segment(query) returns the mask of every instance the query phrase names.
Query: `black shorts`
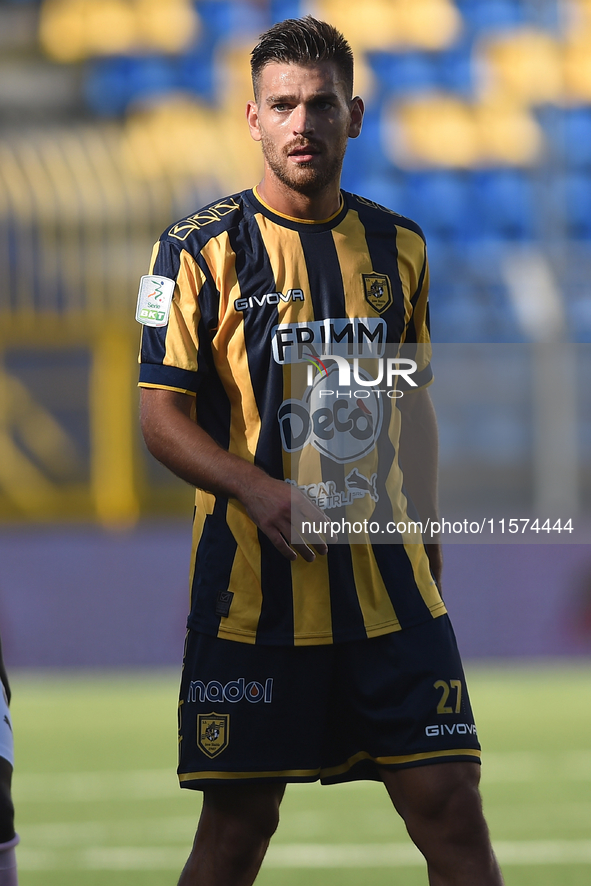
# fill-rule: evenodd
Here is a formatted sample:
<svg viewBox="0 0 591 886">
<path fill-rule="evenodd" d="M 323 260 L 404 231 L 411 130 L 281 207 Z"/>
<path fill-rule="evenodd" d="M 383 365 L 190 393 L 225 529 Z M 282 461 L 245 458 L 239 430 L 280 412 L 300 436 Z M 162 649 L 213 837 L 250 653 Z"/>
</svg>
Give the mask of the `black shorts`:
<svg viewBox="0 0 591 886">
<path fill-rule="evenodd" d="M 480 750 L 461 662 L 450 621 L 446 614 L 423 624 L 367 640 L 331 645 L 295 647 L 256 646 L 188 631 L 179 704 L 179 778 L 182 787 L 200 789 L 208 784 L 231 780 L 310 782 L 318 779 L 327 784 L 362 779 L 380 780 L 379 767 L 394 769 L 451 761 L 480 761 Z"/>
</svg>

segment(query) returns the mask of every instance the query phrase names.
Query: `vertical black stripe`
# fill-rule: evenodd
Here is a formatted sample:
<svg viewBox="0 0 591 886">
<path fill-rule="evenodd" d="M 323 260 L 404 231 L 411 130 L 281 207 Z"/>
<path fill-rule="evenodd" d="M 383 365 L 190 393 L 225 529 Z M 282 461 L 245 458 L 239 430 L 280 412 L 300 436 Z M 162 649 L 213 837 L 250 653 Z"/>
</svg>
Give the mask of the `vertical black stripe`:
<svg viewBox="0 0 591 886">
<path fill-rule="evenodd" d="M 307 268 L 315 319 L 338 318 L 346 317 L 345 297 L 340 266 L 334 241 L 332 231 L 320 232 L 304 232 L 299 234 Z"/>
<path fill-rule="evenodd" d="M 221 618 L 215 613 L 218 593 L 228 589 L 237 547 L 237 543 L 226 522 L 227 500 L 217 498 L 213 515 L 206 516 L 203 530 L 196 554 L 195 571 L 191 593 L 191 611 L 188 621 L 188 625 L 206 633 L 217 634 Z"/>
<path fill-rule="evenodd" d="M 277 414 L 283 399 L 283 367 L 272 358 L 272 330 L 279 322 L 278 307 L 265 303 L 260 305 L 253 301 L 253 306 L 244 311 L 244 332 L 251 383 L 261 422 L 260 434 L 255 454 L 255 464 L 276 478 L 283 479 L 282 445 Z M 261 574 L 262 606 L 256 634 L 266 640 L 272 637 L 276 642 L 293 643 L 294 628 L 291 571 L 290 562 L 281 556 L 266 536 L 259 531 L 258 536 L 261 549 Z M 230 231 L 230 243 L 236 255 L 236 271 L 242 298 L 258 298 L 276 291 L 276 282 L 260 230 L 255 218 L 250 216 L 248 222 Z"/>
<path fill-rule="evenodd" d="M 257 631 L 257 642 L 268 642 L 271 638 L 274 643 L 292 645 L 294 640 L 293 594 L 292 589 L 291 562 L 281 555 L 267 537 L 259 530 L 258 534 L 261 551 L 261 583 L 263 599 Z"/>
<path fill-rule="evenodd" d="M 417 588 L 412 565 L 402 544 L 382 545 L 373 545 L 373 552 L 384 583 L 397 616 L 402 628 L 425 621 L 429 614 L 429 610 Z"/>
<path fill-rule="evenodd" d="M 405 310 L 404 293 L 398 265 L 398 253 L 395 222 L 384 212 L 359 205 L 359 218 L 366 231 L 366 240 L 373 271 L 379 274 L 385 274 L 389 277 L 392 289 L 393 303 L 381 316 L 385 320 L 387 327 L 387 341 L 393 343 L 399 343 L 405 328 Z"/>
<path fill-rule="evenodd" d="M 346 318 L 347 314 L 342 274 L 332 231 L 320 233 L 308 232 L 299 233 L 307 268 L 315 319 Z M 350 639 L 353 631 L 360 636 L 364 633 L 363 615 L 359 602 L 355 581 L 350 548 L 344 544 L 329 548 L 328 558 L 333 638 L 333 643 Z M 345 477 L 346 467 L 321 455 L 321 473 L 324 481 L 334 481 L 337 490 L 346 491 Z M 336 520 L 346 516 L 345 508 L 337 508 L 330 511 L 331 519 Z"/>
<path fill-rule="evenodd" d="M 230 437 L 231 411 L 230 401 L 215 367 L 211 347 L 211 341 L 219 322 L 219 294 L 210 270 L 203 256 L 199 254 L 197 262 L 206 279 L 199 297 L 200 318 L 198 326 L 198 372 L 202 378 L 196 401 L 196 421 L 223 449 L 229 449 Z"/>
<path fill-rule="evenodd" d="M 329 575 L 333 642 L 341 642 L 351 640 L 353 632 L 356 636 L 361 636 L 365 633 L 363 614 L 360 604 L 354 578 L 351 550 L 347 544 L 331 545 L 327 554 Z"/>
<path fill-rule="evenodd" d="M 279 314 L 277 306 L 266 304 L 260 305 L 253 301 L 253 306 L 244 311 L 244 332 L 251 383 L 261 422 L 260 435 L 255 455 L 255 464 L 276 478 L 283 479 L 282 447 L 277 414 L 283 398 L 283 367 L 274 360 L 272 354 L 272 328 L 278 324 Z M 276 291 L 276 283 L 259 227 L 254 218 L 250 216 L 248 223 L 230 231 L 230 243 L 236 255 L 236 271 L 242 298 L 260 298 Z"/>
</svg>

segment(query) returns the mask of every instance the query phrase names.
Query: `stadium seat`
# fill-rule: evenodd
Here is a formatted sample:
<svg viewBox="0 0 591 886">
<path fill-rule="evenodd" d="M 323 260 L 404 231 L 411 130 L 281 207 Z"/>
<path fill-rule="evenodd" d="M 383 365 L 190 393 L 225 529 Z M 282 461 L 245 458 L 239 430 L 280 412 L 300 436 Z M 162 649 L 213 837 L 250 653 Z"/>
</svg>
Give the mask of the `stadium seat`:
<svg viewBox="0 0 591 886">
<path fill-rule="evenodd" d="M 535 206 L 535 197 L 531 180 L 527 174 L 516 170 L 492 170 L 473 173 L 473 189 L 474 205 L 479 216 L 481 232 L 486 236 L 514 239 L 530 239 L 536 235 L 537 217 Z"/>
<path fill-rule="evenodd" d="M 358 194 L 400 214 L 404 214 L 402 209 L 404 202 L 404 185 L 398 178 L 381 175 L 367 175 L 362 173 L 358 176 L 343 176 L 343 188 Z"/>
<path fill-rule="evenodd" d="M 486 30 L 509 29 L 527 22 L 527 14 L 526 5 L 514 0 L 486 0 L 486 2 L 474 2 L 474 0 L 455 0 L 466 25 L 475 30 Z"/>
<path fill-rule="evenodd" d="M 414 51 L 401 53 L 387 52 L 373 52 L 367 53 L 367 59 L 383 91 L 395 94 L 407 94 L 416 91 L 424 91 L 435 87 L 437 83 L 437 70 L 433 54 L 422 52 Z"/>
<path fill-rule="evenodd" d="M 178 87 L 174 62 L 158 55 L 140 58 L 125 57 L 94 60 L 88 65 L 84 91 L 87 104 L 92 111 L 100 116 L 114 116 L 122 114 L 132 100 L 149 96 L 161 95 Z"/>
<path fill-rule="evenodd" d="M 556 176 L 551 185 L 550 189 L 552 216 L 550 220 L 555 235 L 575 240 L 591 240 L 591 176 L 578 172 L 569 172 L 562 175 Z"/>
<path fill-rule="evenodd" d="M 430 306 L 432 337 L 434 342 L 476 342 L 488 340 L 488 314 L 475 296 L 473 288 L 462 282 L 450 283 L 432 274 Z"/>
<path fill-rule="evenodd" d="M 447 91 L 455 92 L 467 98 L 474 95 L 474 78 L 472 54 L 472 43 L 468 40 L 464 40 L 452 48 L 441 52 L 436 55 L 436 77 L 438 86 Z"/>
<path fill-rule="evenodd" d="M 238 0 L 199 0 L 196 5 L 205 32 L 209 41 L 227 40 L 233 38 L 243 39 L 247 36 L 258 36 L 270 23 L 262 5 L 242 2 Z"/>
<path fill-rule="evenodd" d="M 291 18 L 300 18 L 304 13 L 302 6 L 301 0 L 270 0 L 270 13 L 271 23 L 280 21 Z"/>
<path fill-rule="evenodd" d="M 560 151 L 562 159 L 572 169 L 587 168 L 591 167 L 591 107 L 581 107 L 567 110 L 564 114 L 560 136 L 561 140 Z"/>
<path fill-rule="evenodd" d="M 407 181 L 405 207 L 401 210 L 404 214 L 416 219 L 429 237 L 433 235 L 447 239 L 462 239 L 474 235 L 476 221 L 471 210 L 467 181 L 464 174 L 455 172 L 434 171 L 408 174 Z"/>
<path fill-rule="evenodd" d="M 363 123 L 363 128 L 361 137 L 349 141 L 345 159 L 344 170 L 345 176 L 353 171 L 355 175 L 361 174 L 370 175 L 383 174 L 387 177 L 392 169 L 392 165 L 385 154 L 382 141 L 382 135 L 381 120 L 378 108 L 371 105 L 367 108 Z"/>
</svg>

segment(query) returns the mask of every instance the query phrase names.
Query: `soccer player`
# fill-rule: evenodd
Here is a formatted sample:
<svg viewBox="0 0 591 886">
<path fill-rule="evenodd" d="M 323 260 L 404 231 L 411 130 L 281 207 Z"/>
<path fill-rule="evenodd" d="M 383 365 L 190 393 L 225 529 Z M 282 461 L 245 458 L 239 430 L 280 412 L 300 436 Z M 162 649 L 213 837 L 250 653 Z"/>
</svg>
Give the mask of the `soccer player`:
<svg viewBox="0 0 591 886">
<path fill-rule="evenodd" d="M 142 278 L 137 317 L 144 323 L 140 372 L 142 429 L 151 454 L 196 488 L 191 597 L 179 706 L 180 786 L 204 791 L 203 807 L 193 847 L 179 886 L 247 886 L 255 880 L 277 822 L 286 783 L 320 780 L 327 784 L 363 778 L 381 780 L 426 861 L 432 886 L 497 886 L 503 881 L 492 851 L 478 791 L 480 752 L 460 659 L 440 592 L 441 554 L 437 544 L 326 544 L 317 538 L 307 545 L 292 524 L 292 503 L 299 500 L 286 470 L 296 431 L 285 426 L 294 407 L 291 384 L 293 342 L 313 344 L 318 355 L 328 340 L 428 344 L 427 274 L 424 239 L 418 225 L 370 201 L 339 190 L 347 139 L 360 135 L 364 105 L 353 93 L 353 55 L 344 37 L 331 26 L 307 16 L 269 28 L 251 54 L 254 96 L 246 108 L 250 134 L 263 147 L 264 175 L 257 187 L 218 201 L 170 227 L 155 247 L 149 276 Z M 347 494 L 346 482 L 382 506 L 398 477 L 397 439 L 380 446 L 391 467 L 367 478 L 355 447 L 372 429 L 366 402 L 314 417 L 316 432 L 331 442 L 322 453 L 308 445 L 309 457 L 330 471 L 334 501 Z M 421 464 L 404 473 L 405 492 L 423 499 L 422 508 L 435 506 L 435 419 L 425 387 L 430 378 L 429 365 L 420 367 L 416 389 L 404 395 L 401 408 L 416 444 L 400 441 L 402 464 L 410 447 L 421 453 Z M 328 499 L 309 494 L 300 509 L 314 520 Z"/>
<path fill-rule="evenodd" d="M 0 886 L 17 886 L 18 882 L 15 848 L 19 842 L 19 838 L 14 829 L 14 810 L 11 794 L 11 786 L 13 766 L 13 744 L 12 725 L 9 710 L 11 691 L 3 659 L 1 641 L 0 642 L 0 681 L 2 692 L 0 699 L 0 853 Z"/>
</svg>

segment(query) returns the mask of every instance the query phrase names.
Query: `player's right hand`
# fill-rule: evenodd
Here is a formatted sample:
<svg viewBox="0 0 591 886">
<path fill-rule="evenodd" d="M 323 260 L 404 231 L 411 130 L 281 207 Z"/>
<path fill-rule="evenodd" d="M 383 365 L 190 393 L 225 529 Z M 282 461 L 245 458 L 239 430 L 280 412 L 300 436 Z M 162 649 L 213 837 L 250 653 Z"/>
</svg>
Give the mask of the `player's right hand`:
<svg viewBox="0 0 591 886">
<path fill-rule="evenodd" d="M 318 524 L 325 521 L 325 514 L 296 487 L 288 483 L 263 475 L 264 479 L 257 478 L 257 483 L 240 497 L 248 515 L 265 534 L 283 556 L 292 561 L 299 555 L 307 562 L 314 562 L 316 554 L 326 555 L 328 547 L 321 535 L 313 532 L 304 534 L 302 524 L 306 522 Z"/>
</svg>

